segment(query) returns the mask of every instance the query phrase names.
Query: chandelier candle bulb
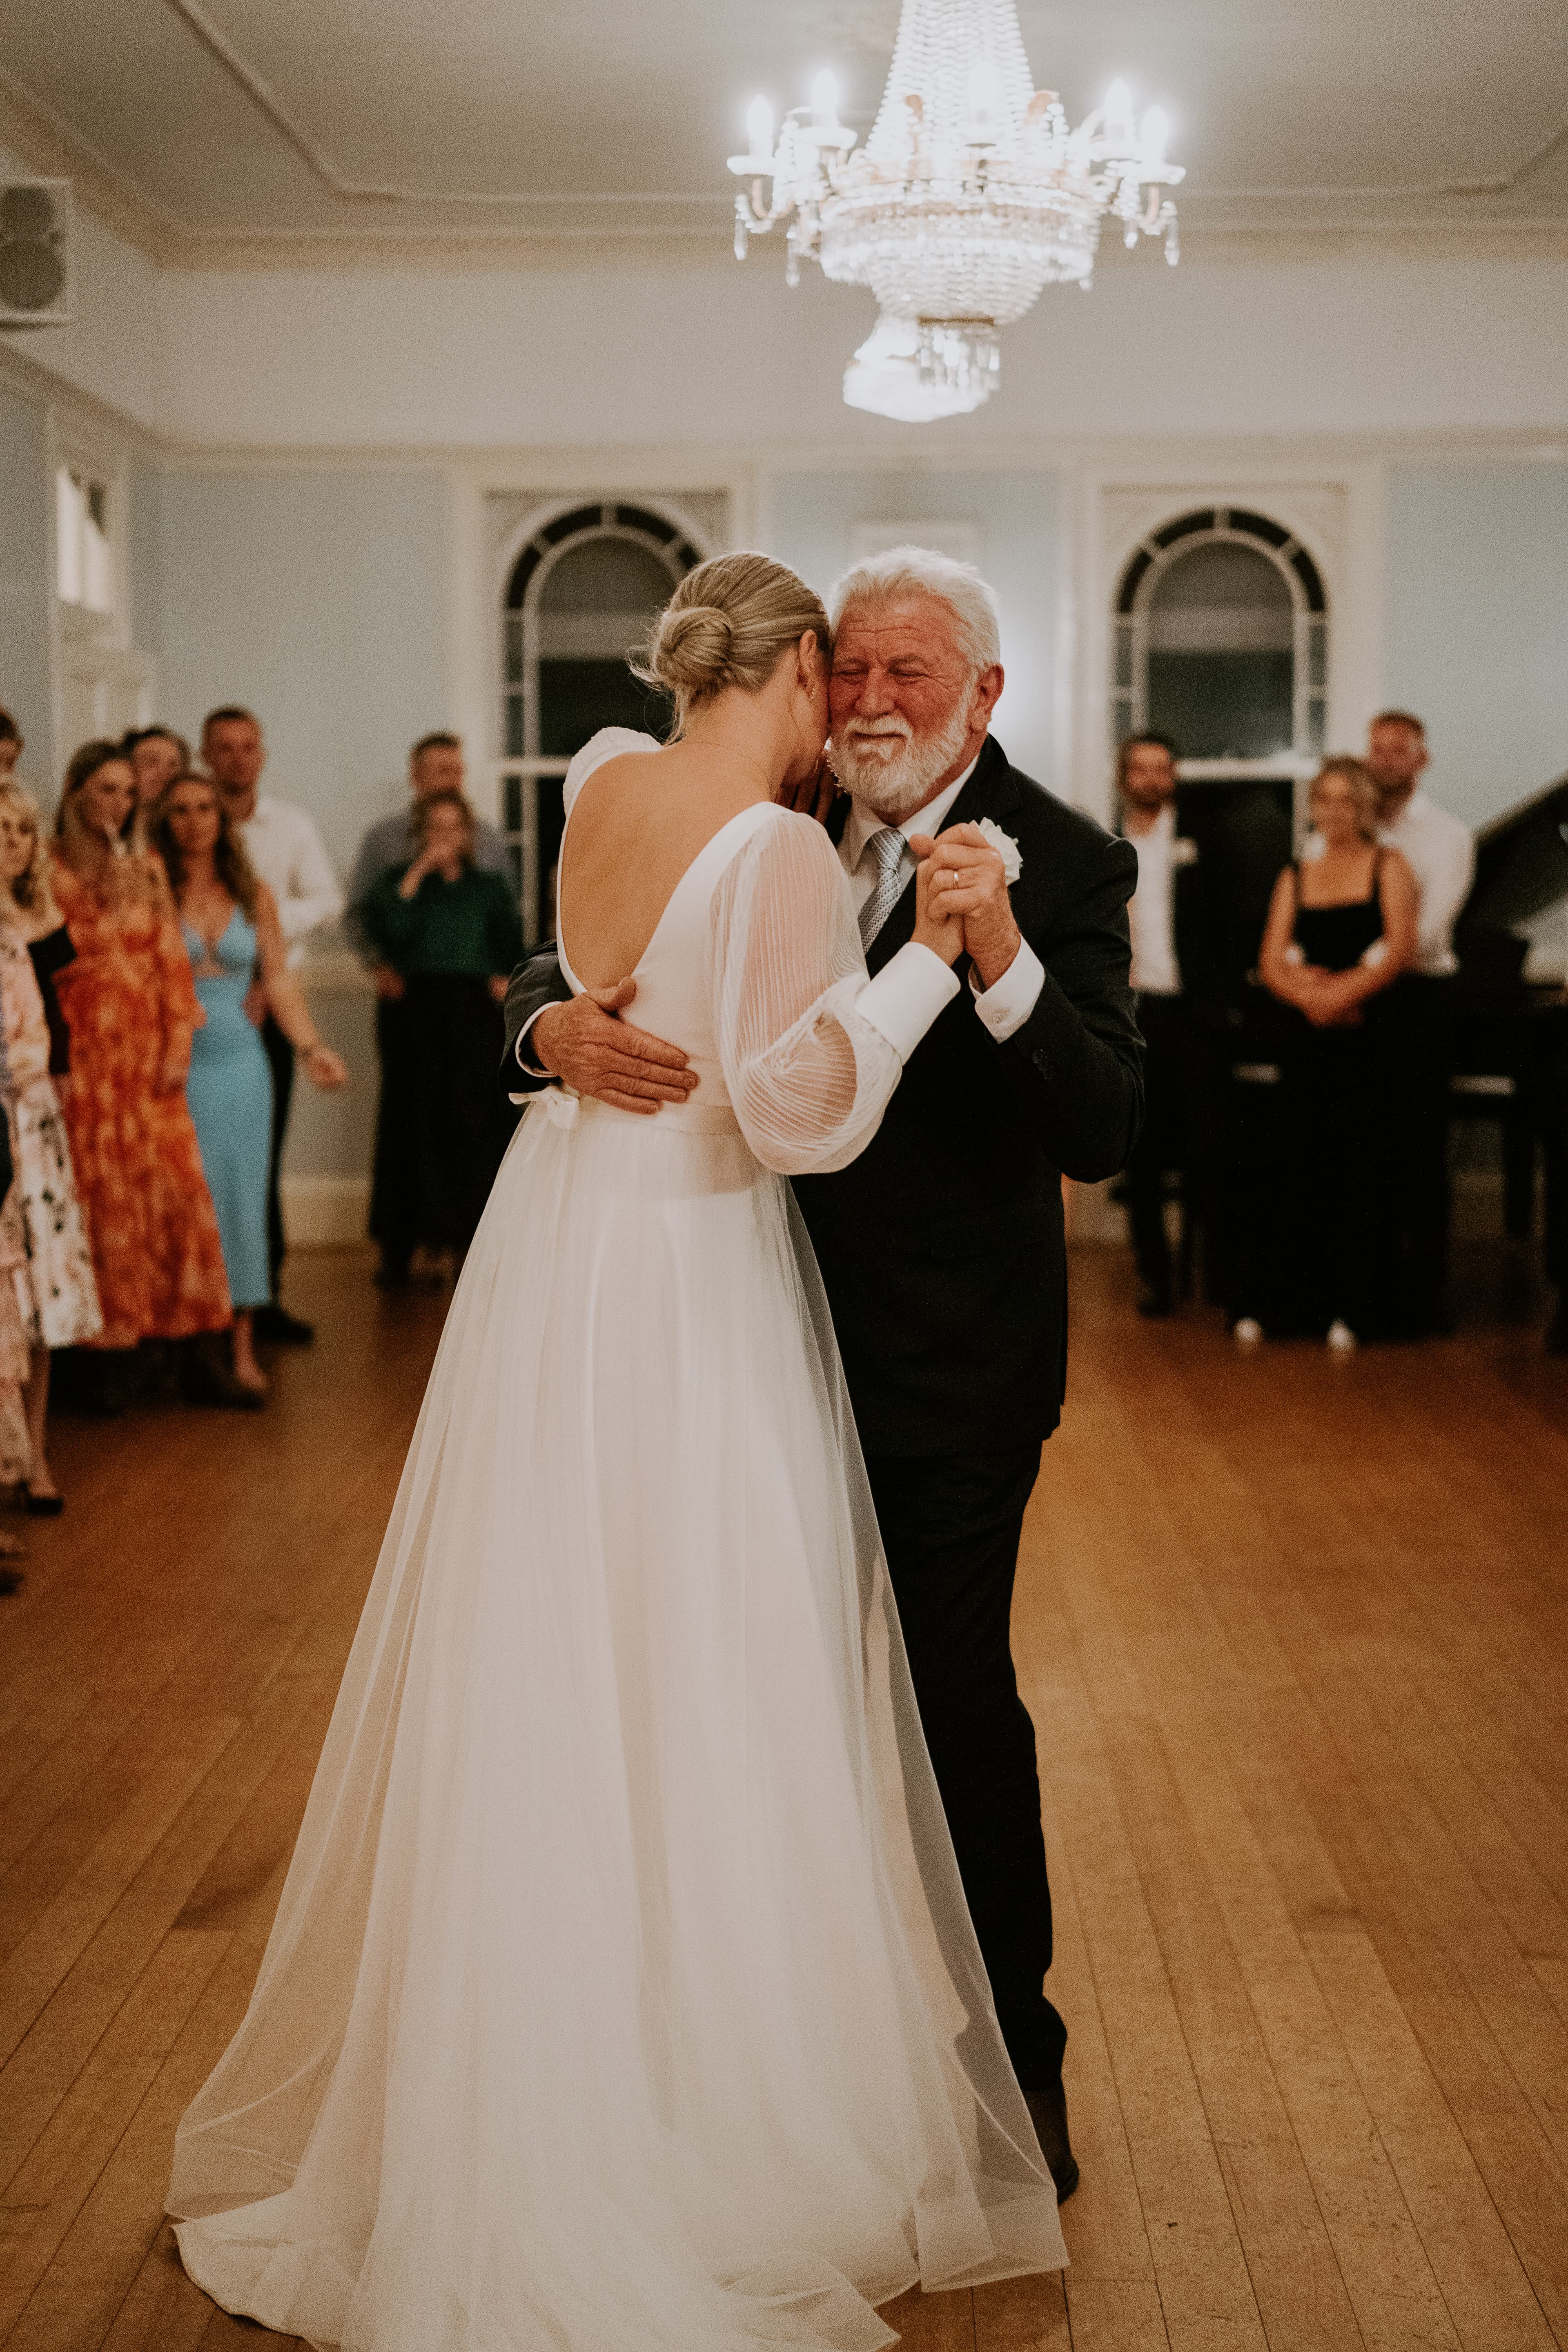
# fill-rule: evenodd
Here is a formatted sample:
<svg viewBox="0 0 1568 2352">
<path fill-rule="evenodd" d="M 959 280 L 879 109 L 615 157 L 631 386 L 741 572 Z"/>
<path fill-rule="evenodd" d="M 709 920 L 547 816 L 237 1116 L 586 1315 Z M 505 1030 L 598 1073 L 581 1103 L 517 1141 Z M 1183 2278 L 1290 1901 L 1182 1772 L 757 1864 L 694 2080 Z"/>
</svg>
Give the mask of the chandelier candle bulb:
<svg viewBox="0 0 1568 2352">
<path fill-rule="evenodd" d="M 773 118 L 772 107 L 764 97 L 759 95 L 752 101 L 747 114 L 748 153 L 760 163 L 764 158 L 771 164 L 773 154 Z"/>
<path fill-rule="evenodd" d="M 1145 110 L 1141 129 L 1141 162 L 1144 167 L 1163 167 L 1169 138 L 1169 121 L 1164 110 L 1156 105 Z"/>
<path fill-rule="evenodd" d="M 1119 78 L 1109 88 L 1104 103 L 1102 137 L 1107 152 L 1130 153 L 1136 152 L 1137 140 L 1131 89 L 1127 82 Z"/>
</svg>

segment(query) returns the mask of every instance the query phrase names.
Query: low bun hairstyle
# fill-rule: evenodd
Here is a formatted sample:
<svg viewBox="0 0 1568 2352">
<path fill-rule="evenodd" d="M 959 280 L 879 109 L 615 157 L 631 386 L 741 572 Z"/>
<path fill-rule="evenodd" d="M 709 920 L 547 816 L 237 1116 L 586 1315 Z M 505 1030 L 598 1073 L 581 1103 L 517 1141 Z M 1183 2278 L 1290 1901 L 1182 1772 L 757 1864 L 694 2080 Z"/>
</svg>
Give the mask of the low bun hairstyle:
<svg viewBox="0 0 1568 2352">
<path fill-rule="evenodd" d="M 633 674 L 668 691 L 675 703 L 674 736 L 679 737 L 693 705 L 730 686 L 754 692 L 766 684 L 781 656 L 808 632 L 815 633 L 826 663 L 832 640 L 827 614 L 821 598 L 786 567 L 760 553 L 742 552 L 712 559 L 697 566 L 682 582 L 657 623 Z"/>
</svg>

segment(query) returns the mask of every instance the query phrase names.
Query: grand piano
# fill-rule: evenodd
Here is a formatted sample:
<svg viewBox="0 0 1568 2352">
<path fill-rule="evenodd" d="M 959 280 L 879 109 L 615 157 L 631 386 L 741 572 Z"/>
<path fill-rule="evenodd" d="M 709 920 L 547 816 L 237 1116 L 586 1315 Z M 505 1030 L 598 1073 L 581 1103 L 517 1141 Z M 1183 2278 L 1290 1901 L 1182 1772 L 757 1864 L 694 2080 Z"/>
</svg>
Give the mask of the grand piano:
<svg viewBox="0 0 1568 2352">
<path fill-rule="evenodd" d="M 1478 835 L 1475 881 L 1454 935 L 1461 971 L 1441 999 L 1451 1111 L 1458 1117 L 1491 1114 L 1502 1131 L 1505 1214 L 1508 1233 L 1522 1239 L 1533 1230 L 1537 1167 L 1545 1160 L 1545 1266 L 1560 1297 L 1550 1338 L 1554 1347 L 1568 1347 L 1563 1299 L 1568 1291 L 1568 992 L 1562 971 L 1544 978 L 1526 977 L 1528 943 L 1518 929 L 1568 898 L 1568 775 L 1492 822 Z"/>
</svg>

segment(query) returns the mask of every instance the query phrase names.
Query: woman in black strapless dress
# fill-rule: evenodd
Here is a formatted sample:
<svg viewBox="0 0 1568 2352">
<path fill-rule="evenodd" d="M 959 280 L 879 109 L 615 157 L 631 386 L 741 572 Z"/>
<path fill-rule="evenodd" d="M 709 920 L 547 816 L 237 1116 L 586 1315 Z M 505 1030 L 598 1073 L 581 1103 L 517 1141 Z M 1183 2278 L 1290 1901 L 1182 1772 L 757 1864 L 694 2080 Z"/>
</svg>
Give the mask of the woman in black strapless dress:
<svg viewBox="0 0 1568 2352">
<path fill-rule="evenodd" d="M 1291 1319 L 1342 1349 L 1389 1327 L 1388 1277 L 1393 1265 L 1392 1103 L 1380 999 L 1409 965 L 1415 947 L 1416 890 L 1410 868 L 1401 854 L 1376 842 L 1378 795 L 1371 774 L 1357 759 L 1329 760 L 1312 783 L 1310 807 L 1318 850 L 1283 870 L 1275 886 L 1259 964 L 1262 981 L 1287 1009 L 1281 1060 L 1294 1213 L 1290 1222 L 1300 1244 Z"/>
</svg>

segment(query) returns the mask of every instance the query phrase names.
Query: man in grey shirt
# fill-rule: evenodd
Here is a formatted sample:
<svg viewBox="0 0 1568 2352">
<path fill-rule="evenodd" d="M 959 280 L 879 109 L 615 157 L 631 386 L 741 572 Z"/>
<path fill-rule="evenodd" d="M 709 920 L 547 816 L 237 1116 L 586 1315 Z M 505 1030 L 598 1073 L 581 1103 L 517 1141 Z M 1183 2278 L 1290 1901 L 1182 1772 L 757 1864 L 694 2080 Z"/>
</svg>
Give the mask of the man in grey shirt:
<svg viewBox="0 0 1568 2352">
<path fill-rule="evenodd" d="M 369 1229 L 382 1254 L 376 1281 L 384 1287 L 400 1287 L 406 1280 L 416 1242 L 411 1048 L 401 976 L 382 961 L 364 926 L 364 903 L 383 874 L 408 864 L 410 811 L 377 822 L 363 836 L 351 877 L 345 929 L 373 977 L 378 997 L 376 1028 L 380 1078 Z M 441 730 L 420 738 L 410 753 L 410 785 L 416 803 L 438 789 L 465 790 L 465 762 L 461 738 Z M 502 836 L 491 824 L 477 819 L 474 829 L 474 858 L 479 868 L 505 873 L 509 867 Z"/>
</svg>

